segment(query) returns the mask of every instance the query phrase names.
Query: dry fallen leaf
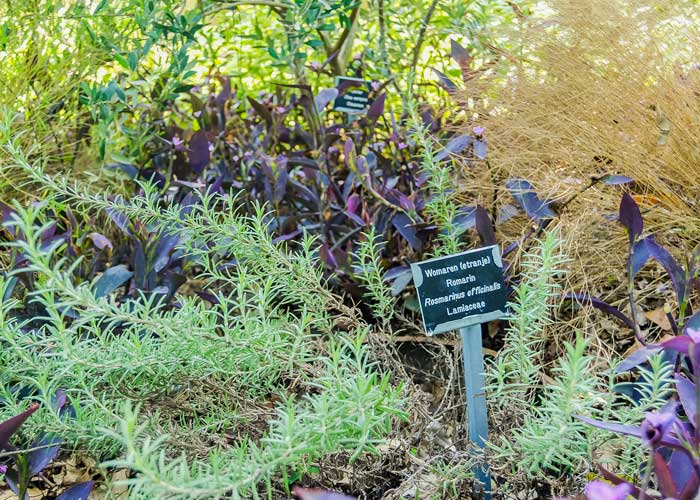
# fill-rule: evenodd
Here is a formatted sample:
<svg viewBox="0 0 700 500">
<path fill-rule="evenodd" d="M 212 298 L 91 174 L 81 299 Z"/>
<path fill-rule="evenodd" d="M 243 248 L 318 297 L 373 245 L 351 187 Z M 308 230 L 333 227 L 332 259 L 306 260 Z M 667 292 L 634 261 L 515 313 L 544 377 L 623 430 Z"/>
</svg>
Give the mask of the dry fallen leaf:
<svg viewBox="0 0 700 500">
<path fill-rule="evenodd" d="M 45 497 L 42 491 L 36 488 L 30 488 L 27 493 L 30 500 L 41 500 Z M 8 489 L 0 491 L 0 500 L 17 500 L 17 495 L 15 494 L 8 488 Z"/>
<path fill-rule="evenodd" d="M 635 339 L 634 343 L 623 353 L 624 354 L 622 356 L 624 360 L 640 349 L 645 347 L 641 344 Z"/>
<path fill-rule="evenodd" d="M 646 312 L 645 315 L 647 319 L 665 331 L 671 331 L 672 327 L 670 322 L 664 310 L 664 306 L 658 308 L 651 311 Z"/>
</svg>

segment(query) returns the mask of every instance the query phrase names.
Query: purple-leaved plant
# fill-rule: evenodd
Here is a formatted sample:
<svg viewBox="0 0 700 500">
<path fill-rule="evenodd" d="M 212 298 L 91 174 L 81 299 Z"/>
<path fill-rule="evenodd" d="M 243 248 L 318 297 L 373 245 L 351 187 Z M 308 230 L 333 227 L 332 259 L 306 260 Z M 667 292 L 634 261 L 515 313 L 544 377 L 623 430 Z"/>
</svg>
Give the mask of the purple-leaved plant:
<svg viewBox="0 0 700 500">
<path fill-rule="evenodd" d="M 634 291 L 635 278 L 649 260 L 655 260 L 663 267 L 671 281 L 676 301 L 678 305 L 676 312 L 667 307 L 666 314 L 673 333 L 677 335 L 684 326 L 689 325 L 700 329 L 700 312 L 694 314 L 690 302 L 690 293 L 700 282 L 700 245 L 687 255 L 684 262 L 678 262 L 665 247 L 659 244 L 653 234 L 642 237 L 644 232 L 644 225 L 640 209 L 630 194 L 626 192 L 622 198 L 619 209 L 618 219 L 628 233 L 629 243 L 627 266 L 627 288 L 630 311 L 629 316 L 600 298 L 581 293 L 569 293 L 565 298 L 594 307 L 614 317 L 633 330 L 638 341 L 643 345 L 647 344 L 646 336 L 637 317 L 637 309 Z M 623 365 L 623 369 L 629 369 L 646 360 L 658 350 L 657 345 L 639 351 L 634 359 Z"/>
<path fill-rule="evenodd" d="M 686 327 L 682 334 L 651 347 L 675 354 L 679 359 L 675 375 L 676 391 L 667 404 L 657 411 L 647 413 L 642 423 L 637 426 L 602 421 L 582 416 L 577 418 L 596 427 L 638 438 L 648 454 L 647 465 L 642 469 L 640 484 L 634 485 L 599 466 L 602 476 L 616 486 L 617 490 L 598 481 L 589 484 L 585 492 L 589 500 L 609 500 L 632 497 L 636 499 L 694 500 L 700 491 L 700 329 Z M 656 491 L 649 491 L 654 482 Z"/>
<path fill-rule="evenodd" d="M 295 486 L 293 489 L 293 494 L 300 500 L 355 500 L 355 498 L 341 493 L 315 488 L 306 488 Z"/>
<path fill-rule="evenodd" d="M 584 494 L 589 500 L 593 499 L 598 500 L 626 500 L 632 492 L 632 486 L 626 483 L 616 485 L 612 485 L 603 481 L 596 480 L 591 482 L 586 486 Z"/>
<path fill-rule="evenodd" d="M 568 298 L 587 304 L 615 317 L 631 329 L 643 347 L 622 362 L 617 368 L 618 373 L 633 370 L 648 362 L 651 356 L 661 353 L 669 360 L 675 360 L 675 391 L 661 409 L 647 413 L 642 423 L 636 426 L 597 420 L 582 416 L 578 418 L 596 427 L 638 438 L 648 458 L 646 465 L 641 469 L 639 484 L 632 484 L 599 466 L 601 474 L 608 482 L 595 481 L 589 484 L 584 493 L 589 500 L 612 500 L 620 498 L 680 500 L 694 500 L 700 492 L 700 312 L 693 313 L 690 297 L 691 292 L 700 282 L 700 246 L 690 253 L 682 264 L 677 262 L 667 249 L 660 245 L 652 234 L 644 236 L 644 226 L 641 211 L 630 194 L 624 193 L 620 205 L 618 219 L 626 230 L 629 238 L 629 249 L 627 262 L 628 296 L 631 312 L 630 316 L 599 298 L 581 294 L 571 294 Z M 667 304 L 665 311 L 675 336 L 660 343 L 650 343 L 637 318 L 634 290 L 635 277 L 650 259 L 657 261 L 669 275 L 678 306 L 675 311 Z"/>
<path fill-rule="evenodd" d="M 33 403 L 27 410 L 0 423 L 0 458 L 3 451 L 13 452 L 7 456 L 9 464 L 0 463 L 0 480 L 4 481 L 9 489 L 16 494 L 18 499 L 25 500 L 29 499 L 28 491 L 30 482 L 33 477 L 39 475 L 53 460 L 59 454 L 61 441 L 59 439 L 47 436 L 43 436 L 31 446 L 30 451 L 19 450 L 10 443 L 10 439 L 20 428 L 41 406 L 37 403 Z M 76 484 L 63 492 L 56 500 L 87 500 L 94 485 L 93 480 Z M 69 415 L 72 411 L 64 391 L 58 390 L 53 399 L 53 409 L 60 415 Z"/>
</svg>

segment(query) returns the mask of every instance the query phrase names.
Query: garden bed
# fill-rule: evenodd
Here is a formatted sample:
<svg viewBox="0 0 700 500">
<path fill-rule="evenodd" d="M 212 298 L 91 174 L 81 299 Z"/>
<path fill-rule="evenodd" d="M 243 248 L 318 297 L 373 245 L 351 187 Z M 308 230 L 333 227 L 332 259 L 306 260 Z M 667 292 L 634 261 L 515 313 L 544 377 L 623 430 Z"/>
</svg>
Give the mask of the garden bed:
<svg viewBox="0 0 700 500">
<path fill-rule="evenodd" d="M 700 15 L 693 2 L 643 3 L 604 0 L 531 2 L 426 2 L 417 14 L 412 2 L 379 0 L 374 7 L 354 2 L 98 2 L 92 6 L 43 0 L 0 7 L 0 53 L 7 56 L 6 97 L 0 98 L 2 243 L 0 291 L 0 498 L 255 498 L 317 500 L 478 498 L 475 467 L 489 466 L 495 498 L 694 498 L 700 486 L 698 401 L 700 313 L 696 313 L 700 259 L 697 207 L 697 120 L 699 83 L 692 23 Z M 410 264 L 492 244 L 502 256 L 509 315 L 481 325 L 490 434 L 483 451 L 469 441 L 461 342 L 455 333 L 426 336 Z M 366 103 L 360 113 L 348 113 L 348 102 Z"/>
</svg>

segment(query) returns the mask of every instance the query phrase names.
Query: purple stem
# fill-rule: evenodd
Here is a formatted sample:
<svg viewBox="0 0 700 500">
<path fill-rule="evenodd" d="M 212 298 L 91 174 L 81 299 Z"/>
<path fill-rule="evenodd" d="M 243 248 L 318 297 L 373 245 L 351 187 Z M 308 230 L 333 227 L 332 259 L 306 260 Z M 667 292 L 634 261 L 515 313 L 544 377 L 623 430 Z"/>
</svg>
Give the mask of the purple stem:
<svg viewBox="0 0 700 500">
<path fill-rule="evenodd" d="M 692 361 L 698 357 L 694 356 L 690 356 L 691 363 L 693 368 L 695 396 L 695 402 L 696 408 L 694 426 L 694 440 L 693 444 L 695 449 L 694 452 L 695 456 L 698 456 L 700 451 L 700 364 Z M 698 348 L 697 343 L 691 347 L 691 349 Z"/>
<path fill-rule="evenodd" d="M 634 281 L 631 268 L 632 262 L 633 245 L 630 245 L 627 263 L 628 287 L 628 292 L 632 322 L 633 322 L 635 336 L 642 346 L 646 346 L 647 345 L 642 335 L 637 318 L 636 305 L 634 294 Z"/>
<path fill-rule="evenodd" d="M 678 325 L 669 308 L 668 310 L 665 310 L 665 314 L 671 326 L 674 335 L 678 335 L 679 331 L 678 329 Z"/>
<path fill-rule="evenodd" d="M 653 461 L 655 452 L 655 448 L 652 448 L 645 472 L 642 484 L 640 490 L 640 494 L 638 500 L 646 500 L 646 491 L 649 486 L 651 478 L 651 473 L 653 465 Z"/>
</svg>

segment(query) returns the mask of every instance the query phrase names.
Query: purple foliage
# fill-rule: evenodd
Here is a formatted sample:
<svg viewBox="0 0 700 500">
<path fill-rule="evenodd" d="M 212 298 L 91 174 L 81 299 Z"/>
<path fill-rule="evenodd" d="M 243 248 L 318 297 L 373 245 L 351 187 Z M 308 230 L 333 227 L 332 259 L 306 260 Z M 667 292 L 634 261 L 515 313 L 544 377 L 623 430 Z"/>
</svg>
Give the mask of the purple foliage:
<svg viewBox="0 0 700 500">
<path fill-rule="evenodd" d="M 696 258 L 695 251 L 692 258 L 688 260 L 685 268 L 676 261 L 667 249 L 658 243 L 653 234 L 640 239 L 644 227 L 642 217 L 639 208 L 631 195 L 625 193 L 621 200 L 618 219 L 628 232 L 630 245 L 627 268 L 628 272 L 629 288 L 632 292 L 635 277 L 650 260 L 658 262 L 666 272 L 671 281 L 678 304 L 678 311 L 676 315 L 669 314 L 669 320 L 675 332 L 676 325 L 686 323 L 690 325 L 697 320 L 700 328 L 700 316 L 687 318 L 685 317 L 690 310 L 688 302 L 688 291 L 694 287 L 698 282 L 696 277 L 700 271 L 700 259 Z M 627 326 L 634 330 L 640 328 L 633 319 L 628 317 L 617 308 L 600 299 L 583 294 L 571 294 L 566 297 L 591 305 L 619 319 Z M 635 299 L 630 291 L 630 300 Z"/>
<path fill-rule="evenodd" d="M 109 239 L 103 235 L 99 233 L 94 232 L 87 235 L 89 239 L 94 243 L 95 247 L 101 250 L 109 249 L 110 251 L 113 250 L 113 246 Z"/>
<path fill-rule="evenodd" d="M 505 186 L 518 205 L 522 208 L 529 217 L 539 221 L 554 218 L 556 214 L 552 210 L 550 202 L 540 199 L 534 189 L 531 183 L 524 179 L 514 178 L 506 180 Z"/>
<path fill-rule="evenodd" d="M 39 403 L 33 403 L 28 409 L 23 412 L 0 423 L 0 450 L 4 450 L 12 448 L 10 444 L 10 439 L 19 429 L 22 425 L 33 413 L 37 411 L 39 407 Z"/>
<path fill-rule="evenodd" d="M 109 268 L 99 277 L 94 286 L 94 295 L 98 298 L 104 297 L 112 292 L 127 281 L 133 276 L 133 272 L 129 271 L 125 265 L 117 265 Z"/>
<path fill-rule="evenodd" d="M 487 153 L 487 139 L 475 139 L 473 143 L 473 150 L 474 154 L 477 158 L 482 160 L 486 159 Z"/>
<path fill-rule="evenodd" d="M 32 447 L 37 449 L 29 453 L 29 469 L 32 475 L 35 475 L 42 471 L 49 463 L 53 461 L 60 451 L 61 440 L 59 438 L 51 437 L 53 438 L 45 437 L 35 443 Z"/>
<path fill-rule="evenodd" d="M 332 101 L 338 96 L 338 89 L 334 88 L 327 88 L 322 90 L 315 96 L 314 102 L 317 111 L 321 111 Z"/>
<path fill-rule="evenodd" d="M 598 298 L 582 293 L 568 293 L 563 297 L 566 299 L 575 301 L 585 305 L 589 305 L 615 317 L 622 321 L 626 325 L 632 329 L 634 325 L 631 319 L 629 318 L 617 308 Z"/>
<path fill-rule="evenodd" d="M 653 240 L 653 236 L 649 236 L 635 242 L 629 257 L 628 268 L 630 273 L 630 277 L 634 278 L 644 266 L 651 256 L 651 247 Z"/>
<path fill-rule="evenodd" d="M 382 93 L 378 95 L 369 107 L 366 114 L 366 118 L 372 123 L 376 122 L 379 118 L 383 115 L 385 106 L 386 98 L 386 93 Z"/>
<path fill-rule="evenodd" d="M 435 240 L 441 230 L 424 209 L 433 197 L 443 195 L 428 190 L 427 174 L 419 162 L 422 152 L 401 117 L 387 109 L 385 87 L 376 82 L 368 86 L 372 103 L 364 116 L 334 113 L 330 103 L 353 83 L 345 81 L 337 88 L 324 88 L 315 93 L 309 85 L 279 85 L 275 93 L 262 93 L 253 98 L 233 88 L 229 80 L 220 76 L 221 92 L 207 95 L 198 90 L 190 92 L 192 108 L 190 124 L 183 129 L 183 119 L 175 123 L 163 116 L 152 123 L 162 140 L 143 155 L 148 159 L 128 176 L 133 179 L 149 178 L 169 188 L 163 191 L 163 202 L 185 204 L 197 192 L 233 193 L 242 212 L 262 203 L 270 210 L 269 229 L 275 242 L 294 248 L 303 234 L 316 236 L 319 259 L 327 272 L 335 274 L 333 283 L 359 299 L 353 260 L 361 233 L 373 228 L 385 242 L 382 258 L 388 268 L 407 265 L 434 253 Z M 464 244 L 496 244 L 496 226 L 519 213 L 517 206 L 539 226 L 506 248 L 504 256 L 538 234 L 557 215 L 550 201 L 541 198 L 527 179 L 514 178 L 504 183 L 516 203 L 492 209 L 490 216 L 483 207 L 461 206 L 452 224 Z M 119 262 L 113 259 L 110 266 L 125 265 L 134 274 L 124 284 L 124 295 L 132 297 L 137 290 L 149 293 L 167 288 L 166 297 L 171 297 L 181 275 L 180 261 L 172 251 L 157 255 L 168 240 L 168 235 L 150 235 L 138 221 L 129 221 L 120 213 L 108 213 L 132 246 Z M 435 156 L 435 161 L 447 161 L 457 155 L 473 167 L 487 156 L 486 129 L 481 124 L 468 122 L 444 124 L 443 118 L 427 105 L 419 112 L 425 126 L 445 145 Z M 459 66 L 465 82 L 473 77 L 471 53 L 453 40 L 452 56 Z M 402 294 L 411 283 L 404 275 L 391 281 L 394 294 Z M 614 185 L 628 182 L 623 176 L 605 175 L 595 181 Z M 442 85 L 451 92 L 458 87 L 444 73 L 436 72 Z M 107 242 L 93 234 L 94 244 L 107 250 Z M 119 255 L 119 242 L 110 241 L 115 255 Z M 461 128 L 469 133 L 452 135 L 449 131 Z"/>
<path fill-rule="evenodd" d="M 55 499 L 57 500 L 87 500 L 94 486 L 94 481 L 88 481 L 86 482 L 80 483 L 73 486 L 64 492 Z"/>
<path fill-rule="evenodd" d="M 630 246 L 633 246 L 638 237 L 640 236 L 643 230 L 643 220 L 638 206 L 632 197 L 629 193 L 624 193 L 621 202 L 619 210 L 619 219 L 628 232 Z"/>
<path fill-rule="evenodd" d="M 437 161 L 443 160 L 444 159 L 451 155 L 460 153 L 472 144 L 473 140 L 472 136 L 468 135 L 461 135 L 450 140 L 440 152 L 436 154 L 434 159 Z"/>
<path fill-rule="evenodd" d="M 189 159 L 191 167 L 194 172 L 199 173 L 210 163 L 210 156 L 209 143 L 206 132 L 202 130 L 199 131 L 194 133 L 189 143 Z"/>
<path fill-rule="evenodd" d="M 458 90 L 457 85 L 446 75 L 442 72 L 434 68 L 431 68 L 433 72 L 438 78 L 440 84 L 449 94 Z"/>
<path fill-rule="evenodd" d="M 27 488 L 32 478 L 42 472 L 56 457 L 60 451 L 61 439 L 45 436 L 31 445 L 31 451 L 22 452 L 11 456 L 11 466 L 0 465 L 0 476 L 3 476 L 10 490 L 22 497 L 22 492 L 26 493 Z M 10 438 L 14 435 L 29 417 L 39 409 L 39 403 L 33 403 L 27 410 L 15 416 L 0 423 L 0 450 L 15 449 L 9 442 Z M 72 486 L 57 498 L 65 500 L 86 500 L 93 487 L 93 481 Z M 63 410 L 68 409 L 64 391 L 59 390 L 52 399 L 52 407 L 63 416 Z"/>
<path fill-rule="evenodd" d="M 649 255 L 654 259 L 662 266 L 672 280 L 673 285 L 677 300 L 681 303 L 685 300 L 685 295 L 687 286 L 688 276 L 692 276 L 693 274 L 686 274 L 686 272 L 676 261 L 666 249 L 657 243 L 651 235 L 647 240 L 647 244 L 649 248 Z M 696 270 L 690 269 L 691 273 Z"/>
<path fill-rule="evenodd" d="M 626 500 L 633 490 L 631 485 L 625 483 L 614 485 L 601 481 L 593 481 L 587 485 L 584 492 L 588 500 Z"/>
<path fill-rule="evenodd" d="M 479 236 L 483 245 L 492 245 L 496 244 L 496 239 L 495 232 L 493 228 L 493 224 L 487 212 L 481 205 L 476 207 L 475 214 L 475 223 L 477 230 Z"/>
<path fill-rule="evenodd" d="M 695 277 L 698 273 L 698 259 L 693 255 L 683 268 L 652 235 L 641 238 L 644 228 L 641 212 L 631 194 L 625 193 L 621 200 L 618 219 L 629 235 L 628 273 L 630 301 L 634 300 L 633 290 L 635 277 L 650 260 L 654 260 L 662 266 L 671 280 L 679 306 L 676 315 L 669 309 L 667 315 L 674 331 L 680 334 L 653 345 L 647 345 L 638 350 L 617 367 L 618 373 L 637 369 L 655 355 L 663 352 L 669 359 L 678 358 L 675 367 L 675 392 L 664 407 L 657 411 L 648 413 L 641 425 L 628 425 L 612 422 L 606 422 L 582 416 L 577 417 L 586 423 L 605 430 L 638 438 L 650 455 L 651 468 L 645 471 L 640 486 L 631 485 L 611 472 L 600 468 L 603 477 L 615 486 L 595 481 L 586 488 L 587 498 L 613 499 L 631 496 L 635 498 L 689 500 L 694 499 L 700 487 L 700 361 L 700 315 L 686 316 L 689 310 L 687 291 L 696 285 Z M 639 330 L 640 326 L 613 306 L 599 299 L 583 294 L 570 294 L 569 298 L 588 304 L 616 317 L 633 330 Z M 654 484 L 659 494 L 646 490 L 650 484 Z"/>
<path fill-rule="evenodd" d="M 700 411 L 700 400 L 697 396 L 700 392 L 700 331 L 688 328 L 685 334 L 665 341 L 655 346 L 658 350 L 669 351 L 681 356 L 687 362 L 676 365 L 676 397 L 680 404 L 673 398 L 659 410 L 647 413 L 641 425 L 626 425 L 613 422 L 606 422 L 581 416 L 577 417 L 586 423 L 605 430 L 638 438 L 650 455 L 652 467 L 644 472 L 640 488 L 628 483 L 614 474 L 601 468 L 605 478 L 617 485 L 615 488 L 595 480 L 586 489 L 587 498 L 614 498 L 618 492 L 626 491 L 624 498 L 630 495 L 635 498 L 693 500 L 700 486 L 700 437 L 698 415 Z M 645 490 L 654 478 L 659 495 Z M 600 496 L 592 496 L 591 491 L 599 492 Z"/>
<path fill-rule="evenodd" d="M 153 122 L 167 148 L 158 145 L 145 155 L 150 159 L 128 177 L 135 180 L 143 178 L 145 170 L 153 173 L 170 189 L 163 193 L 163 202 L 184 204 L 196 191 L 234 194 L 242 214 L 259 203 L 270 209 L 269 228 L 274 241 L 294 248 L 303 234 L 317 236 L 319 257 L 326 270 L 337 275 L 333 282 L 352 294 L 360 293 L 354 283 L 353 261 L 360 234 L 372 228 L 386 241 L 383 251 L 387 267 L 405 266 L 431 253 L 439 230 L 425 212 L 426 203 L 435 193 L 429 192 L 420 159 L 420 147 L 410 140 L 405 123 L 385 108 L 387 96 L 381 85 L 370 85 L 371 104 L 364 116 L 350 116 L 334 112 L 329 105 L 346 88 L 326 88 L 314 93 L 309 85 L 283 85 L 277 92 L 242 98 L 227 79 L 221 78 L 223 92 L 208 96 L 194 91 L 190 93 L 192 108 L 191 125 L 186 129 L 165 119 Z M 151 292 L 165 285 L 170 272 L 180 273 L 180 261 L 169 243 L 171 236 L 149 234 L 142 224 L 113 211 L 108 214 L 130 244 L 129 250 L 120 253 L 120 242 L 93 232 L 89 238 L 96 246 L 116 256 L 100 273 L 123 264 L 132 277 L 116 269 L 100 280 L 107 280 L 107 293 L 123 288 L 125 296 L 133 297 L 135 290 Z M 469 160 L 486 157 L 485 128 L 472 126 L 473 135 L 451 135 L 442 132 L 442 118 L 427 107 L 420 114 L 435 136 L 448 141 L 435 158 L 439 161 L 456 154 Z M 479 218 L 475 228 L 475 207 L 462 207 L 454 221 L 462 240 L 475 243 L 478 235 L 491 243 L 495 242 L 492 223 Z M 406 274 L 392 281 L 394 294 L 401 294 L 411 282 Z M 453 51 L 459 63 L 468 63 L 468 52 L 453 43 Z"/>
<path fill-rule="evenodd" d="M 655 448 L 670 441 L 670 434 L 676 421 L 676 404 L 671 404 L 660 411 L 647 413 L 645 418 L 640 427 L 641 434 L 640 438 L 644 444 L 650 448 Z"/>
</svg>

